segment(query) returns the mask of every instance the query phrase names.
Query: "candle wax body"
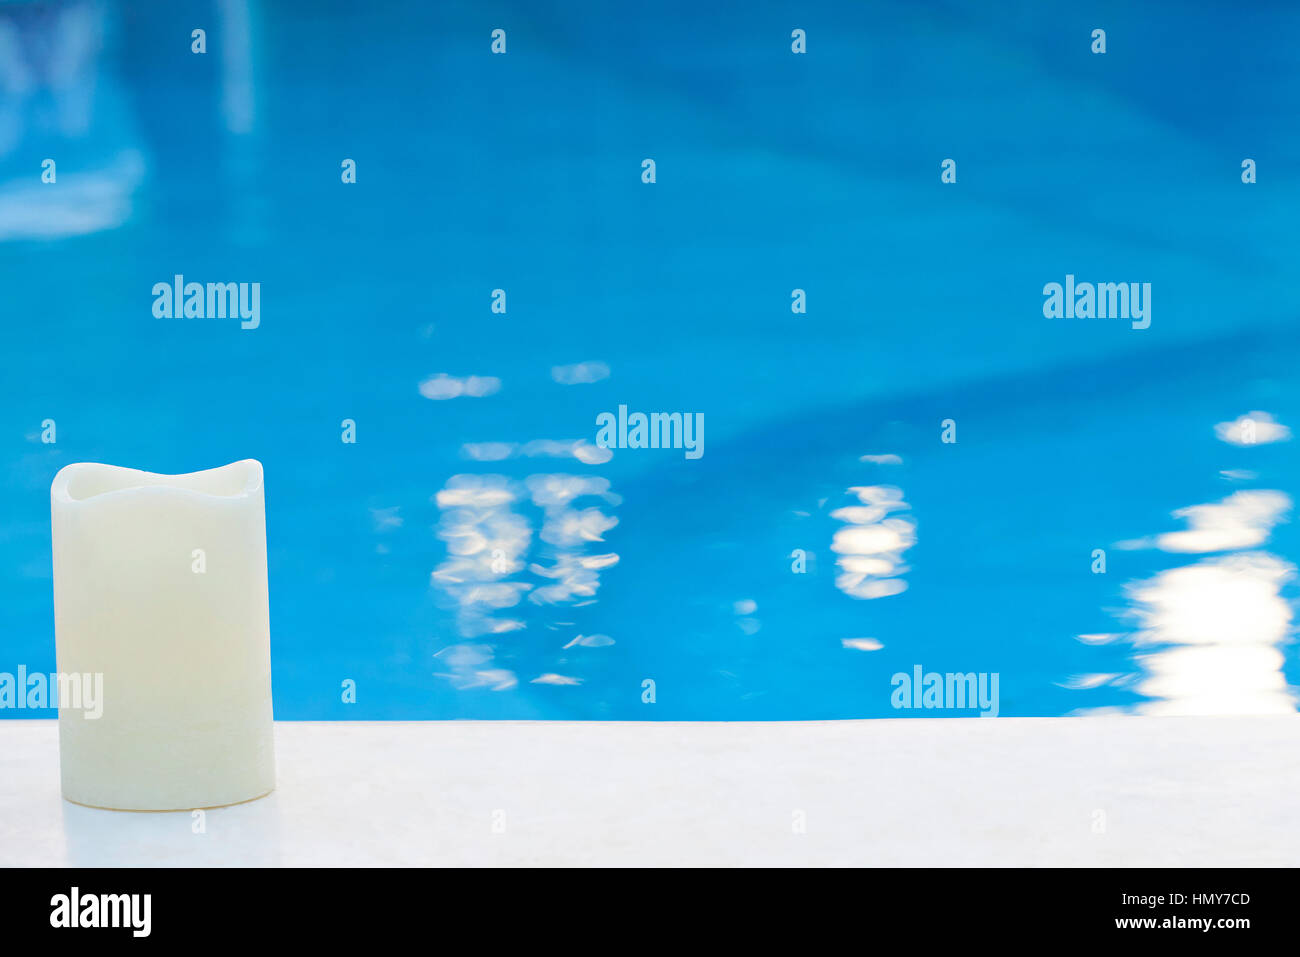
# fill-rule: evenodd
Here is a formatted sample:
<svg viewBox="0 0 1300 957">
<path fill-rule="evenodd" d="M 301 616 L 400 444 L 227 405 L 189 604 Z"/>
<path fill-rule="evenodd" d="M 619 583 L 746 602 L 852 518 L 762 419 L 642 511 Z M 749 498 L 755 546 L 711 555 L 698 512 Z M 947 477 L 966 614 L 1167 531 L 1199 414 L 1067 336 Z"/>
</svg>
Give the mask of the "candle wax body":
<svg viewBox="0 0 1300 957">
<path fill-rule="evenodd" d="M 102 716 L 60 702 L 59 719 L 62 789 L 68 800 L 99 807 L 138 810 L 190 809 L 236 803 L 264 795 L 274 788 L 268 601 L 262 466 L 254 460 L 183 475 L 164 475 L 89 463 L 69 465 L 58 473 L 51 488 L 56 642 L 61 675 L 102 675 Z"/>
</svg>

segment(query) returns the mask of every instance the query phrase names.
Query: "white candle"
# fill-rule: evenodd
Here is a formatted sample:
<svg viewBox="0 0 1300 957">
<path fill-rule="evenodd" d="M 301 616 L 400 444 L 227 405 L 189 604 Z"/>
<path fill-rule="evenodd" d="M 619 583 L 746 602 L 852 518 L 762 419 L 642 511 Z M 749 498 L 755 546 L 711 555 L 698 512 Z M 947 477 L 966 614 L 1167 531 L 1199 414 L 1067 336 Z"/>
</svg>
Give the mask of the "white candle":
<svg viewBox="0 0 1300 957">
<path fill-rule="evenodd" d="M 51 487 L 55 618 L 58 671 L 63 675 L 102 675 L 102 715 L 60 704 L 59 721 L 62 788 L 67 800 L 98 807 L 137 810 L 193 809 L 236 803 L 264 795 L 275 787 L 272 721 L 263 475 L 261 463 L 246 459 L 220 468 L 179 475 L 164 475 L 92 463 L 72 464 L 59 471 Z"/>
</svg>

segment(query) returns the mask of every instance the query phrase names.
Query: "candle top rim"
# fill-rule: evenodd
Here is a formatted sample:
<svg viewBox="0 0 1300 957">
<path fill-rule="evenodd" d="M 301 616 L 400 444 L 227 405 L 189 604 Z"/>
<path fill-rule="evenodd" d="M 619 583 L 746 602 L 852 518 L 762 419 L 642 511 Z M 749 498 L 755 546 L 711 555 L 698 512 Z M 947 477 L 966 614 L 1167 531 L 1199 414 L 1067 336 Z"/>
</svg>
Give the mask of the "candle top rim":
<svg viewBox="0 0 1300 957">
<path fill-rule="evenodd" d="M 241 500 L 261 491 L 263 483 L 263 467 L 259 460 L 249 458 L 210 469 L 185 473 L 165 474 L 99 463 L 82 462 L 65 465 L 55 476 L 51 486 L 51 502 L 75 505 L 105 498 L 144 493 L 149 494 L 163 493 L 187 495 L 210 500 Z"/>
</svg>

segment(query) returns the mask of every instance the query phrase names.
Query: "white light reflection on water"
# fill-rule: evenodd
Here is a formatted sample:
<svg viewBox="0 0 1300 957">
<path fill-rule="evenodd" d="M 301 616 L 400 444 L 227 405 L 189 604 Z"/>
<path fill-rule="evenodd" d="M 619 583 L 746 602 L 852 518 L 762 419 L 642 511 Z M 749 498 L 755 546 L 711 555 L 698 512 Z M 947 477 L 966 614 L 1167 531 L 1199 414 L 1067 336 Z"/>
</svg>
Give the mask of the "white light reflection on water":
<svg viewBox="0 0 1300 957">
<path fill-rule="evenodd" d="M 1219 423 L 1214 426 L 1215 435 L 1222 441 L 1239 446 L 1248 446 L 1290 440 L 1292 431 L 1286 426 L 1278 422 L 1268 412 L 1252 411 L 1232 421 Z"/>
<path fill-rule="evenodd" d="M 1273 490 L 1242 490 L 1218 502 L 1201 504 L 1179 509 L 1172 513 L 1175 518 L 1185 519 L 1190 527 L 1186 530 L 1167 533 L 1148 539 L 1119 543 L 1119 547 L 1129 549 L 1153 547 L 1170 553 L 1204 553 L 1256 547 L 1264 542 L 1291 506 L 1291 499 L 1284 493 Z"/>
<path fill-rule="evenodd" d="M 837 563 L 842 570 L 835 580 L 836 587 L 849 596 L 858 599 L 874 599 L 902 593 L 907 587 L 907 582 L 899 576 L 909 570 L 902 560 L 902 553 L 916 542 L 915 525 L 911 519 L 889 516 L 893 512 L 910 509 L 910 505 L 902 499 L 902 490 L 892 486 L 855 486 L 846 490 L 856 496 L 860 504 L 842 507 L 832 511 L 830 516 L 844 522 L 846 526 L 835 531 L 830 548 L 839 555 Z"/>
<path fill-rule="evenodd" d="M 1242 490 L 1219 501 L 1184 507 L 1171 513 L 1187 523 L 1188 528 L 1119 544 L 1124 548 L 1150 548 L 1173 554 L 1229 553 L 1163 571 L 1151 577 L 1130 582 L 1123 589 L 1130 606 L 1123 615 L 1137 622 L 1137 630 L 1123 637 L 1134 646 L 1137 674 L 1074 675 L 1062 686 L 1084 690 L 1106 685 L 1131 687 L 1149 699 L 1134 709 L 1143 714 L 1165 715 L 1262 714 L 1295 712 L 1296 696 L 1285 680 L 1283 646 L 1291 639 L 1293 610 L 1281 591 L 1297 574 L 1294 565 L 1259 548 L 1292 508 L 1290 496 L 1278 490 Z M 1250 424 L 1221 423 L 1216 429 L 1221 440 L 1240 445 L 1244 429 L 1254 429 L 1252 441 L 1281 441 L 1290 434 L 1265 413 L 1252 412 Z M 1080 639 L 1096 645 L 1122 636 L 1117 635 L 1080 635 Z"/>
<path fill-rule="evenodd" d="M 1131 638 L 1137 648 L 1157 646 L 1160 650 L 1136 655 L 1143 674 L 1136 689 L 1153 700 L 1138 707 L 1144 713 L 1166 715 L 1287 713 L 1295 710 L 1295 697 L 1287 686 L 1283 672 L 1284 656 L 1280 648 L 1292 631 L 1292 608 L 1279 591 L 1296 573 L 1293 565 L 1265 552 L 1246 552 L 1168 570 L 1150 579 L 1129 584 L 1125 589 L 1141 627 Z"/>
<path fill-rule="evenodd" d="M 534 474 L 519 482 L 500 475 L 456 475 L 434 497 L 443 514 L 436 533 L 446 543 L 447 557 L 432 573 L 431 583 L 456 611 L 456 629 L 462 638 L 474 639 L 522 631 L 532 623 L 553 630 L 571 623 L 544 621 L 545 614 L 525 612 L 519 605 L 526 594 L 531 605 L 580 607 L 594 603 L 602 571 L 619 562 L 614 552 L 592 553 L 589 546 L 604 541 L 604 534 L 619 523 L 599 507 L 575 504 L 578 500 L 597 498 L 607 506 L 621 504 L 605 478 L 564 474 Z M 495 665 L 495 646 L 479 641 L 452 645 L 436 655 L 445 670 L 438 673 L 457 687 L 505 690 L 518 686 L 515 673 Z M 556 649 L 597 648 L 615 644 L 610 636 L 581 634 Z M 577 686 L 582 678 L 549 672 L 530 679 L 531 683 Z M 531 522 L 525 512 L 540 509 L 540 523 Z"/>
</svg>

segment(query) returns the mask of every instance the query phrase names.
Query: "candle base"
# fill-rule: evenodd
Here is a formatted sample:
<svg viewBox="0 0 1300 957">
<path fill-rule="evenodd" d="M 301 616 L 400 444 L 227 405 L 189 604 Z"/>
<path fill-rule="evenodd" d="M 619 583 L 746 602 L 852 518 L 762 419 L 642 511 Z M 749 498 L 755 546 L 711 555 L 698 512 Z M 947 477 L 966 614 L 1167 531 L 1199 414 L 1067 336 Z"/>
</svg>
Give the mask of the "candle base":
<svg viewBox="0 0 1300 957">
<path fill-rule="evenodd" d="M 78 801 L 65 795 L 62 798 L 69 803 L 82 807 L 94 809 L 128 813 L 156 814 L 191 812 L 195 810 L 214 810 L 222 808 L 238 806 L 260 800 L 275 792 L 275 787 L 263 793 L 246 799 L 220 804 L 195 807 L 157 808 L 124 808 L 99 805 Z"/>
</svg>

